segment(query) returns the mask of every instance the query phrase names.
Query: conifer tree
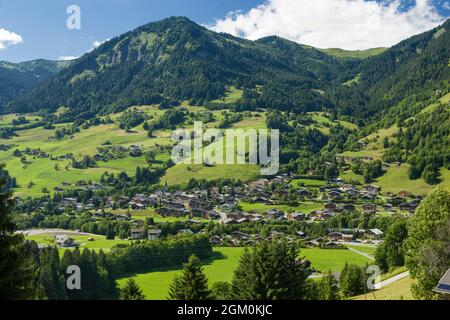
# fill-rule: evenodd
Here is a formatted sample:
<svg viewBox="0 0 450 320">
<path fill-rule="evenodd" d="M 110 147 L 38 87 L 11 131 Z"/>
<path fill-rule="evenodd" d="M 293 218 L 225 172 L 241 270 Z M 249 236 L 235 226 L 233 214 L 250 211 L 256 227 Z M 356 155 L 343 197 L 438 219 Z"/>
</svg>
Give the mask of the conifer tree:
<svg viewBox="0 0 450 320">
<path fill-rule="evenodd" d="M 203 268 L 201 267 L 200 260 L 195 256 L 191 256 L 186 264 L 184 264 L 182 275 L 175 277 L 170 287 L 169 295 L 169 299 L 174 300 L 206 300 L 211 299 L 211 292 L 208 287 L 208 282 L 206 277 L 203 272 Z"/>
<path fill-rule="evenodd" d="M 145 300 L 145 296 L 142 291 L 141 289 L 134 279 L 129 279 L 123 288 L 121 288 L 120 295 L 120 300 Z"/>
<path fill-rule="evenodd" d="M 10 192 L 6 190 L 5 178 L 1 178 L 0 181 L 0 300 L 5 299 L 10 299 L 27 298 L 28 294 L 24 290 L 28 280 L 29 274 L 25 272 L 26 266 L 23 251 L 23 236 L 14 233 L 16 227 L 12 221 L 11 211 L 13 206 L 13 201 Z M 3 170 L 4 165 L 0 165 L 0 170 Z"/>
<path fill-rule="evenodd" d="M 340 292 L 343 297 L 350 297 L 358 295 L 364 293 L 365 287 L 365 269 L 357 265 L 350 265 L 346 263 L 341 273 L 340 280 Z"/>
<path fill-rule="evenodd" d="M 64 275 L 61 272 L 61 267 L 59 258 L 59 254 L 57 248 L 52 247 L 48 247 L 41 250 L 40 255 L 40 263 L 39 286 L 40 291 L 39 295 L 39 299 L 56 300 L 66 300 L 67 298 Z"/>
<path fill-rule="evenodd" d="M 298 260 L 299 252 L 295 245 L 275 241 L 273 242 L 264 242 L 250 251 L 246 251 L 241 259 L 232 283 L 232 298 L 239 300 L 299 300 L 306 299 L 307 284 L 306 281 L 310 273 L 308 264 Z"/>
<path fill-rule="evenodd" d="M 339 298 L 339 289 L 338 282 L 332 272 L 330 270 L 320 281 L 318 287 L 318 299 L 321 300 L 338 300 Z"/>
</svg>

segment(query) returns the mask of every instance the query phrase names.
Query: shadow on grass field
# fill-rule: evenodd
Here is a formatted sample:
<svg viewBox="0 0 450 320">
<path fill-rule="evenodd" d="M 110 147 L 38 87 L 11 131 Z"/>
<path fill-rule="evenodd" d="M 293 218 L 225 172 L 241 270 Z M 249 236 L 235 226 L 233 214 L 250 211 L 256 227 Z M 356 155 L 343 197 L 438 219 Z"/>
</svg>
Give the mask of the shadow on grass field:
<svg viewBox="0 0 450 320">
<path fill-rule="evenodd" d="M 210 286 L 216 282 L 221 281 L 231 282 L 233 278 L 234 272 L 238 266 L 241 257 L 246 248 L 228 247 L 222 247 L 220 248 L 214 248 L 214 253 L 212 257 L 202 261 L 204 272 L 208 279 Z M 129 278 L 134 278 L 145 294 L 147 299 L 152 300 L 162 300 L 166 299 L 172 281 L 175 276 L 181 273 L 182 266 L 177 267 L 172 267 L 155 269 L 146 273 L 134 274 L 118 280 L 119 286 L 123 286 Z M 330 270 L 334 272 L 341 271 L 346 262 L 354 264 L 363 265 L 370 261 L 362 256 L 348 250 L 318 249 L 301 249 L 300 256 L 305 257 L 310 260 L 315 269 L 325 272 Z"/>
</svg>

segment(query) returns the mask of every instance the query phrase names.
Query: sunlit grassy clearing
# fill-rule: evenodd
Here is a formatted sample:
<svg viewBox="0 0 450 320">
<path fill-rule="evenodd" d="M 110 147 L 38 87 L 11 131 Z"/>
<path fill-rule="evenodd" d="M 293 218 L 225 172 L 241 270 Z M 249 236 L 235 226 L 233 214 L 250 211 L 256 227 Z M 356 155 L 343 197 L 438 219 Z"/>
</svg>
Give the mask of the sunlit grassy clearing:
<svg viewBox="0 0 450 320">
<path fill-rule="evenodd" d="M 214 282 L 222 281 L 231 282 L 241 256 L 244 252 L 244 248 L 214 248 L 215 256 L 211 259 L 203 262 L 204 270 L 211 286 Z M 341 271 L 346 262 L 356 264 L 363 265 L 370 260 L 348 250 L 342 250 L 306 249 L 302 249 L 300 255 L 310 260 L 316 269 L 324 271 Z M 154 300 L 163 300 L 167 299 L 169 287 L 175 275 L 181 274 L 181 268 L 177 269 L 162 269 L 147 273 L 135 275 L 133 277 L 141 287 L 147 299 Z M 125 278 L 118 281 L 119 285 L 122 287 L 128 278 Z"/>
</svg>

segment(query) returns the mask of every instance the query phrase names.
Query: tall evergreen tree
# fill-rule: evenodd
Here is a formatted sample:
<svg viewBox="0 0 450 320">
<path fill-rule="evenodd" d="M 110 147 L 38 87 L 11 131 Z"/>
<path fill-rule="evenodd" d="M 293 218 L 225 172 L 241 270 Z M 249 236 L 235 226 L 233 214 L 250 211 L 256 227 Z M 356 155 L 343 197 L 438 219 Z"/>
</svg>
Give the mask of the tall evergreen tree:
<svg viewBox="0 0 450 320">
<path fill-rule="evenodd" d="M 250 251 L 246 251 L 242 257 L 233 279 L 232 286 L 232 298 L 240 300 L 300 300 L 306 298 L 306 290 L 307 286 L 306 281 L 310 273 L 309 267 L 306 263 L 299 261 L 299 250 L 293 245 L 287 244 L 283 242 L 274 241 L 272 242 L 264 242 Z"/>
<path fill-rule="evenodd" d="M 170 287 L 169 296 L 170 300 L 206 300 L 211 299 L 211 292 L 208 287 L 208 281 L 203 271 L 199 258 L 195 256 L 191 256 L 186 264 L 184 264 L 181 277 L 176 275 Z"/>
<path fill-rule="evenodd" d="M 321 300 L 338 300 L 339 298 L 339 288 L 337 279 L 335 277 L 332 272 L 328 272 L 320 281 L 318 287 L 318 299 Z"/>
<path fill-rule="evenodd" d="M 145 296 L 142 291 L 141 289 L 134 279 L 129 279 L 126 283 L 124 287 L 120 289 L 120 300 L 145 300 Z"/>
<path fill-rule="evenodd" d="M 364 293 L 366 284 L 365 283 L 365 268 L 361 268 L 360 266 L 356 265 L 350 265 L 346 263 L 341 273 L 340 280 L 340 292 L 342 296 L 346 298 L 358 295 Z"/>
<path fill-rule="evenodd" d="M 40 291 L 39 295 L 39 299 L 58 300 L 64 300 L 68 298 L 67 296 L 64 276 L 61 272 L 61 268 L 60 264 L 59 255 L 57 248 L 52 247 L 48 247 L 41 250 L 40 255 L 40 263 L 39 286 Z"/>
<path fill-rule="evenodd" d="M 16 227 L 12 220 L 12 216 L 11 212 L 13 207 L 13 200 L 10 192 L 6 190 L 5 185 L 5 177 L 0 178 L 0 276 L 0 299 L 13 299 L 28 298 L 28 294 L 24 289 L 29 279 L 29 273 L 25 272 L 26 266 L 23 251 L 23 236 L 14 233 Z M 0 165 L 0 170 L 3 170 L 4 165 Z"/>
</svg>

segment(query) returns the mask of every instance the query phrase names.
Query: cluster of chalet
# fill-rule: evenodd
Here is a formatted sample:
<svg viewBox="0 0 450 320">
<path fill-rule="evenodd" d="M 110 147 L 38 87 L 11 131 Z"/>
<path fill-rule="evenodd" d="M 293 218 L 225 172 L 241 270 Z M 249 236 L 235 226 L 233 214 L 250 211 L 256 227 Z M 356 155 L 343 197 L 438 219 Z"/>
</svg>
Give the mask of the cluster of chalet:
<svg viewBox="0 0 450 320">
<path fill-rule="evenodd" d="M 219 206 L 227 206 L 234 207 L 238 201 L 242 196 L 237 194 L 233 195 L 226 192 L 231 191 L 225 186 L 223 192 L 219 192 L 218 188 L 214 187 L 210 189 L 209 196 L 206 191 L 194 191 L 190 193 L 182 192 L 167 193 L 159 192 L 153 195 L 157 201 L 157 207 L 156 212 L 163 217 L 183 217 L 189 214 L 192 217 L 214 220 L 221 218 L 220 213 L 215 209 Z"/>
<path fill-rule="evenodd" d="M 335 184 L 337 187 L 330 187 L 324 186 L 319 189 L 321 193 L 319 199 L 325 201 L 338 201 L 346 199 L 350 201 L 355 201 L 359 200 L 364 201 L 372 201 L 376 199 L 380 191 L 380 187 L 372 185 L 367 185 L 360 189 L 355 186 L 351 184 L 346 184 L 338 180 Z"/>
<path fill-rule="evenodd" d="M 54 190 L 56 192 L 61 192 L 65 191 L 65 189 L 69 187 L 74 190 L 81 191 L 92 190 L 90 191 L 102 190 L 106 190 L 107 188 L 108 187 L 100 183 L 81 181 L 80 181 L 74 184 L 66 182 L 62 182 L 60 186 L 55 187 Z"/>
<path fill-rule="evenodd" d="M 259 234 L 248 234 L 238 231 L 234 231 L 230 235 L 218 236 L 212 236 L 209 241 L 215 246 L 229 246 L 233 247 L 250 246 L 257 244 L 263 241 L 271 241 L 277 239 L 282 239 L 290 243 L 291 242 L 296 241 L 300 239 L 304 239 L 306 235 L 303 232 L 299 231 L 293 236 L 287 235 L 277 231 L 273 231 L 266 237 L 264 237 Z"/>
<path fill-rule="evenodd" d="M 68 208 L 77 211 L 94 210 L 96 207 L 91 199 L 85 204 L 79 202 L 77 198 L 71 198 L 67 197 L 62 199 L 61 200 L 58 207 L 59 211 L 63 211 L 67 209 Z"/>
<path fill-rule="evenodd" d="M 188 192 L 178 191 L 170 192 L 164 189 L 150 194 L 141 193 L 130 196 L 121 196 L 117 197 L 105 196 L 102 202 L 104 209 L 120 209 L 137 211 L 155 207 L 156 213 L 164 217 L 186 217 L 216 220 L 228 225 L 257 221 L 281 220 L 294 221 L 323 221 L 345 212 L 361 211 L 367 214 L 374 214 L 378 212 L 390 212 L 394 213 L 398 211 L 413 212 L 421 202 L 421 198 L 415 197 L 405 191 L 397 194 L 381 194 L 380 187 L 373 185 L 357 186 L 346 183 L 339 179 L 329 181 L 323 186 L 311 188 L 300 185 L 292 187 L 291 183 L 293 176 L 284 175 L 268 179 L 259 179 L 234 188 L 228 186 L 218 187 L 213 187 L 203 190 L 193 190 Z M 301 202 L 306 201 L 318 204 L 324 208 L 307 213 L 301 212 L 284 212 L 275 208 L 284 200 Z M 62 212 L 68 208 L 78 211 L 98 211 L 94 214 L 102 215 L 102 211 L 90 200 L 85 203 L 81 203 L 75 198 L 62 198 L 58 207 Z M 238 208 L 241 202 L 265 205 L 266 211 L 252 211 L 244 212 Z M 92 189 L 102 189 L 103 185 L 92 183 L 84 183 L 80 181 L 76 187 Z"/>
<path fill-rule="evenodd" d="M 345 244 L 355 243 L 376 244 L 380 242 L 383 236 L 383 232 L 378 229 L 363 230 L 361 229 L 351 230 L 329 231 L 327 236 L 313 239 L 309 237 L 305 232 L 299 230 L 294 233 L 294 235 L 288 235 L 277 231 L 273 231 L 266 237 L 264 237 L 259 234 L 249 234 L 239 231 L 232 232 L 230 235 L 218 236 L 213 236 L 209 239 L 211 243 L 216 246 L 233 246 L 237 247 L 242 246 L 251 246 L 262 241 L 270 241 L 281 238 L 289 243 L 296 241 L 300 241 L 304 247 L 315 248 L 337 248 Z"/>
</svg>

